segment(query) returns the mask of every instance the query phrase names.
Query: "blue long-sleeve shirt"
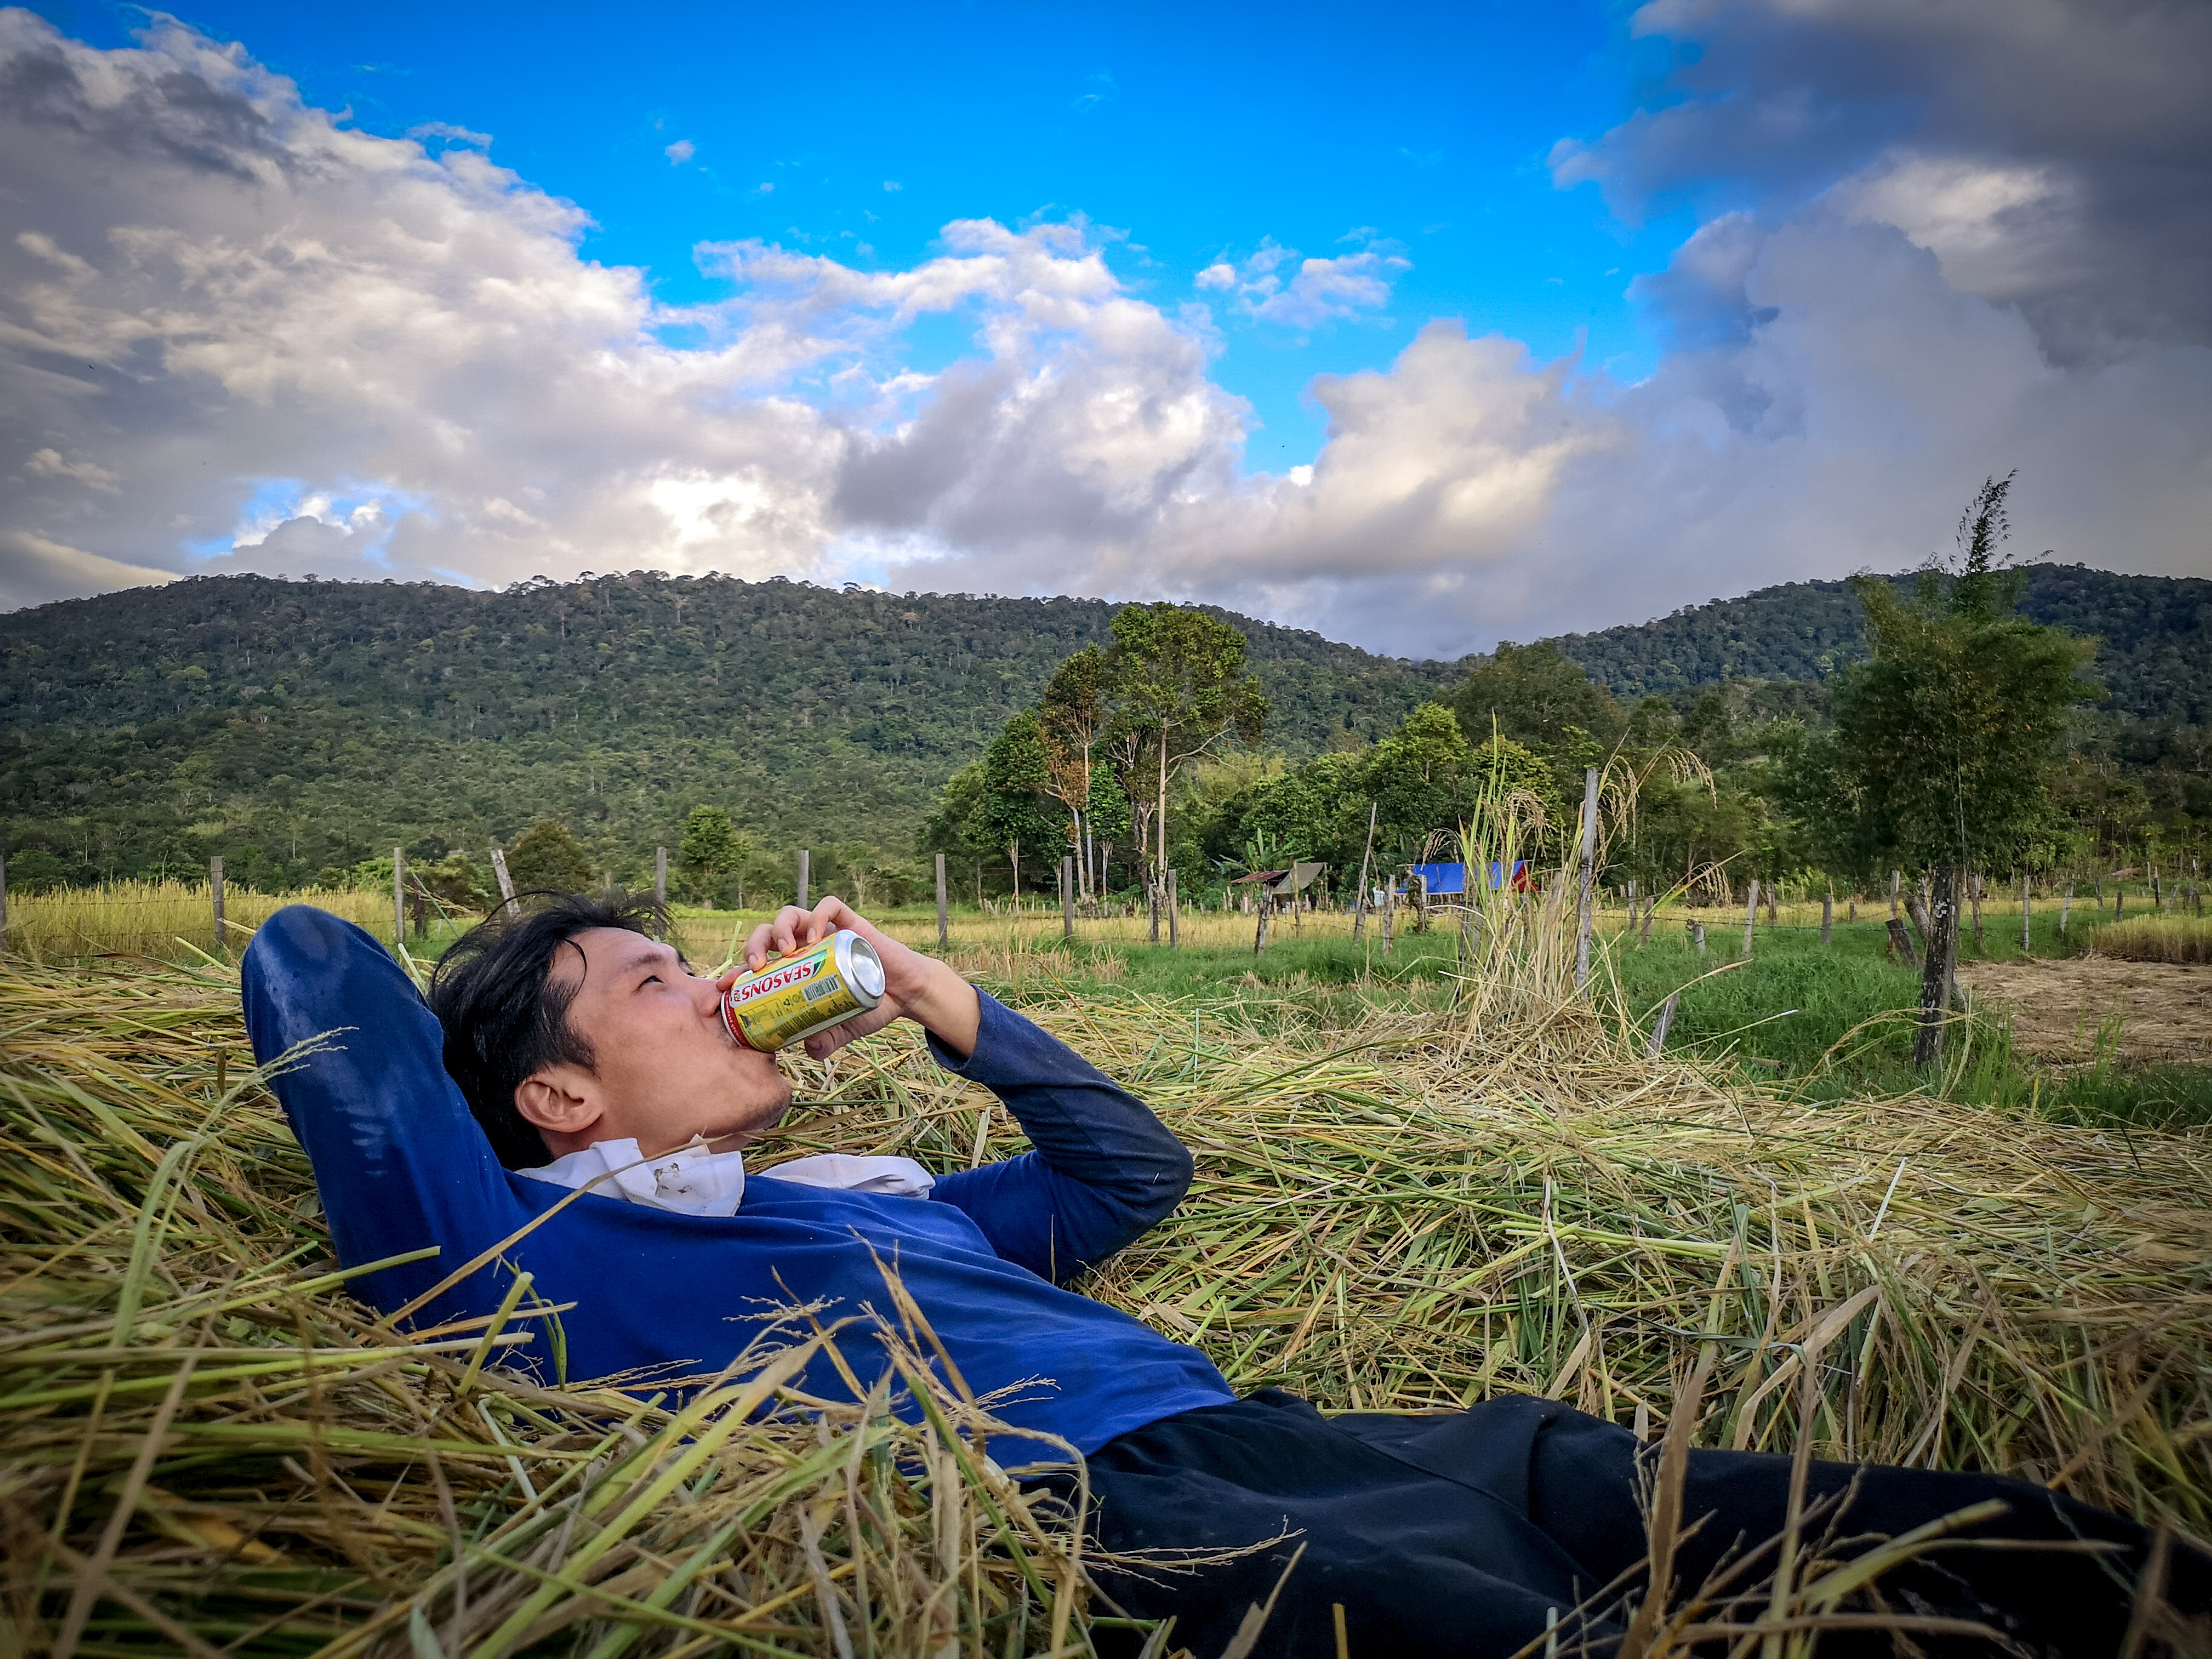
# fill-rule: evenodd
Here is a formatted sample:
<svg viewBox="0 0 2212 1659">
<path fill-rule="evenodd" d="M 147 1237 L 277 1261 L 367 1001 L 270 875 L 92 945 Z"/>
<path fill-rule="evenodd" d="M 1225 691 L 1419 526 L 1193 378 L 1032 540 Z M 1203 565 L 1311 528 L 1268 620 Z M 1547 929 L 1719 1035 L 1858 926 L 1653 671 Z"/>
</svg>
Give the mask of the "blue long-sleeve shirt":
<svg viewBox="0 0 2212 1659">
<path fill-rule="evenodd" d="M 880 1264 L 892 1264 L 970 1389 L 979 1395 L 1035 1378 L 1042 1382 L 994 1409 L 1011 1426 L 1060 1436 L 1085 1452 L 1158 1418 L 1234 1397 L 1218 1371 L 1197 1351 L 1058 1285 L 1137 1237 L 1172 1210 L 1189 1182 L 1188 1153 L 1145 1105 L 1031 1023 L 983 994 L 978 1042 L 965 1062 L 931 1042 L 939 1064 L 990 1089 L 1016 1115 L 1036 1150 L 939 1180 L 928 1199 L 845 1192 L 750 1175 L 732 1217 L 683 1216 L 587 1193 L 412 1317 L 418 1326 L 495 1312 L 519 1271 L 532 1273 L 535 1297 L 576 1305 L 559 1316 L 558 1340 L 542 1318 L 523 1322 L 533 1340 L 506 1351 L 506 1361 L 580 1381 L 650 1369 L 665 1375 L 716 1370 L 742 1350 L 778 1309 L 821 1302 L 823 1322 L 876 1310 L 896 1325 Z M 370 935 L 324 911 L 293 906 L 263 924 L 243 962 L 246 1027 L 260 1061 L 329 1032 L 325 1048 L 273 1084 L 294 1131 L 310 1157 L 339 1260 L 350 1267 L 435 1243 L 437 1257 L 368 1274 L 356 1286 L 380 1310 L 400 1307 L 569 1197 L 562 1189 L 503 1169 L 442 1065 L 442 1030 L 411 984 Z M 867 1320 L 840 1334 L 840 1352 L 866 1387 L 889 1363 Z M 848 1389 L 824 1357 L 794 1382 L 819 1398 L 846 1398 Z"/>
</svg>

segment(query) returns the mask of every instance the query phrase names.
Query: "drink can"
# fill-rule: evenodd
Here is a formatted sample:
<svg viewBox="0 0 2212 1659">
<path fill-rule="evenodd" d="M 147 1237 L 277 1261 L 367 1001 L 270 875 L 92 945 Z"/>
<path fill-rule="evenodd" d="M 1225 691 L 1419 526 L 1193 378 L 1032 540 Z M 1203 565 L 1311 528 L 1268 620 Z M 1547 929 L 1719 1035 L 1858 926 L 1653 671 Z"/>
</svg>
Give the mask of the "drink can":
<svg viewBox="0 0 2212 1659">
<path fill-rule="evenodd" d="M 883 998 L 885 982 L 880 957 L 871 945 L 853 930 L 843 930 L 737 979 L 724 994 L 720 1009 L 726 1028 L 737 1042 L 762 1052 L 774 1052 L 876 1007 Z"/>
</svg>

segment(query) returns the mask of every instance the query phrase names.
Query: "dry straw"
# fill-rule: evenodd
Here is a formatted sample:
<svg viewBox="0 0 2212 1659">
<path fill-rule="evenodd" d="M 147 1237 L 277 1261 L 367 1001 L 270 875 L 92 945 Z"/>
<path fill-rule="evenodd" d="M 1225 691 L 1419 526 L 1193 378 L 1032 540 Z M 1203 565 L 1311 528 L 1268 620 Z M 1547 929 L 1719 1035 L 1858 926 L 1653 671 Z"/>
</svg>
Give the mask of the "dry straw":
<svg viewBox="0 0 2212 1659">
<path fill-rule="evenodd" d="M 1251 1008 L 1054 988 L 1067 957 L 1007 947 L 1029 1012 L 1152 1100 L 1198 1156 L 1199 1181 L 1182 1211 L 1082 1287 L 1206 1351 L 1240 1390 L 1273 1383 L 1332 1408 L 1442 1408 L 1516 1389 L 1553 1395 L 1685 1448 L 1691 1442 L 2021 1474 L 2203 1540 L 2212 1529 L 2212 1222 L 2203 1138 L 2068 1128 L 1915 1097 L 1816 1107 L 1761 1094 L 1674 1060 L 1648 1060 L 1607 978 L 1579 998 L 1552 900 L 1485 899 L 1460 1008 L 1447 1017 L 1376 1005 L 1354 1030 L 1319 1037 Z M 0 1511 L 10 1619 L 25 1650 L 502 1655 L 530 1644 L 599 1658 L 737 1648 L 828 1655 L 1082 1651 L 1099 1616 L 1067 1515 L 1026 1498 L 984 1457 L 988 1407 L 937 1391 L 911 1355 L 902 1372 L 928 1403 L 921 1422 L 790 1395 L 793 1360 L 842 1310 L 816 1310 L 689 1404 L 632 1388 L 532 1389 L 498 1370 L 503 1323 L 400 1334 L 372 1321 L 334 1272 L 305 1164 L 245 1057 L 233 972 L 115 963 L 74 973 L 15 963 L 1 971 L 3 1257 L 0 1257 Z M 804 1111 L 756 1162 L 821 1149 L 905 1152 L 947 1170 L 1021 1146 L 1005 1114 L 891 1035 L 800 1071 Z M 1784 1540 L 1724 1596 L 1625 1595 L 1645 1657 L 1724 1635 L 1802 1649 L 1850 1586 Z"/>
</svg>

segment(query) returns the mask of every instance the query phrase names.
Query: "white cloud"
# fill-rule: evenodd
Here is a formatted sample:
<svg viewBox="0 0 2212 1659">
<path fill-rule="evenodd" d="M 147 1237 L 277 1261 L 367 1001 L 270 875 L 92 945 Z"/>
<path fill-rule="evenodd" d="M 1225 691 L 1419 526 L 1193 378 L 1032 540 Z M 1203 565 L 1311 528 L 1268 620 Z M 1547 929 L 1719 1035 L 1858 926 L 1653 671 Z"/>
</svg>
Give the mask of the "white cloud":
<svg viewBox="0 0 2212 1659">
<path fill-rule="evenodd" d="M 696 147 L 693 141 L 687 138 L 678 140 L 665 147 L 664 152 L 672 165 L 681 165 L 690 161 L 696 153 Z"/>
<path fill-rule="evenodd" d="M 34 451 L 25 465 L 27 471 L 35 476 L 71 478 L 88 487 L 110 495 L 119 493 L 119 482 L 116 474 L 90 460 L 66 461 L 57 450 L 48 447 Z"/>
<path fill-rule="evenodd" d="M 903 185 L 898 181 L 887 179 L 883 182 L 883 190 L 887 192 L 896 192 L 902 191 Z"/>
<path fill-rule="evenodd" d="M 1200 270 L 1194 280 L 1199 289 L 1236 293 L 1238 308 L 1247 318 L 1303 330 L 1376 311 L 1389 303 L 1391 280 L 1411 265 L 1389 242 L 1377 242 L 1373 228 L 1363 227 L 1338 240 L 1373 243 L 1358 252 L 1333 258 L 1302 258 L 1298 252 L 1267 238 L 1238 265 L 1222 258 Z M 1286 282 L 1282 269 L 1295 263 Z"/>
</svg>

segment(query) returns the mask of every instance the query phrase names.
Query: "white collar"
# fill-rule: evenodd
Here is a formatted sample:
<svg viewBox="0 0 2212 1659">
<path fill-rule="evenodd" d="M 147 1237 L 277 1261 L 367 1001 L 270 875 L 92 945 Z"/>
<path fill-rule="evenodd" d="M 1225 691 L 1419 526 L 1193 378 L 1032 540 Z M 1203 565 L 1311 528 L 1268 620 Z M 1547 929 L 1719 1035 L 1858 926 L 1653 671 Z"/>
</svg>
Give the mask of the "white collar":
<svg viewBox="0 0 2212 1659">
<path fill-rule="evenodd" d="M 599 1194 L 676 1213 L 696 1216 L 730 1216 L 738 1212 L 744 1190 L 745 1168 L 740 1151 L 714 1152 L 700 1139 L 652 1159 L 644 1158 L 635 1139 L 599 1141 L 544 1166 L 517 1170 L 516 1174 L 573 1189 L 588 1187 Z M 789 1160 L 762 1173 L 771 1178 L 822 1188 L 903 1196 L 927 1196 L 935 1178 L 909 1158 L 824 1153 Z"/>
</svg>

